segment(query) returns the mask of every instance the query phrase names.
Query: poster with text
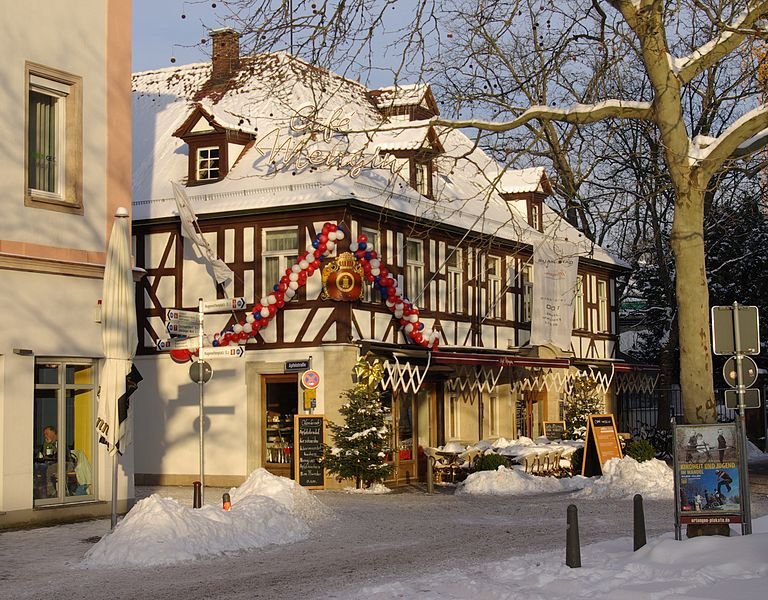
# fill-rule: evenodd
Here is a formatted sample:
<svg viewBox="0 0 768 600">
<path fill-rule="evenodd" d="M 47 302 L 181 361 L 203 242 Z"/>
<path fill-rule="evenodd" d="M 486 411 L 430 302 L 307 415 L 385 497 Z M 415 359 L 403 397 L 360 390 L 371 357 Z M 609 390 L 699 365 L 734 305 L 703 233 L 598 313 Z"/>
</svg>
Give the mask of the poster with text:
<svg viewBox="0 0 768 600">
<path fill-rule="evenodd" d="M 675 427 L 675 474 L 679 496 L 677 510 L 681 523 L 705 524 L 741 522 L 742 508 L 736 424 L 721 424 L 707 425 L 680 425 Z"/>
</svg>

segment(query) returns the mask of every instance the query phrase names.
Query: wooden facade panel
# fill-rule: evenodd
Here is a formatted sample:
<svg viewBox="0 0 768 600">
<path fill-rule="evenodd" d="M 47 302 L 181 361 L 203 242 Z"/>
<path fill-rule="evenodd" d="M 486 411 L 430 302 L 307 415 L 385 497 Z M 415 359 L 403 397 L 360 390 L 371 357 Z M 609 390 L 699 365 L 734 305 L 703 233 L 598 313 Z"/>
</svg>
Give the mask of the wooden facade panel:
<svg viewBox="0 0 768 600">
<path fill-rule="evenodd" d="M 247 263 L 255 260 L 255 227 L 245 227 L 243 230 L 243 261 Z"/>
<path fill-rule="evenodd" d="M 374 337 L 373 333 L 375 321 L 372 319 L 372 315 L 369 311 L 353 309 L 352 313 L 353 319 L 353 335 L 360 339 L 371 339 Z"/>
<path fill-rule="evenodd" d="M 297 343 L 301 341 L 300 337 L 303 327 L 311 313 L 311 309 L 305 309 L 291 308 L 293 309 L 284 311 L 283 328 L 283 343 L 290 344 Z"/>
<path fill-rule="evenodd" d="M 158 277 L 151 275 L 147 275 L 145 279 L 150 291 L 145 291 L 145 307 L 159 309 L 175 307 L 176 299 L 176 289 L 175 282 L 176 278 L 172 276 Z"/>
<path fill-rule="evenodd" d="M 337 330 L 337 325 L 334 321 L 327 330 L 325 334 L 322 338 L 322 341 L 330 343 L 336 342 L 338 337 Z"/>
<path fill-rule="evenodd" d="M 224 231 L 224 251 L 221 255 L 224 261 L 228 263 L 234 262 L 240 258 L 236 256 L 235 230 L 229 228 Z"/>
<path fill-rule="evenodd" d="M 170 268 L 175 268 L 175 259 L 174 246 L 175 234 L 171 232 L 165 232 L 146 236 L 144 239 L 144 253 L 145 269 Z"/>
<path fill-rule="evenodd" d="M 303 336 L 302 337 L 301 341 L 306 343 L 315 341 L 322 333 L 325 328 L 328 327 L 328 322 L 335 314 L 335 306 L 330 306 L 328 307 L 321 307 L 316 311 Z M 330 339 L 326 335 L 323 335 L 322 340 Z M 334 329 L 334 337 L 329 340 L 335 341 L 335 326 Z"/>
</svg>

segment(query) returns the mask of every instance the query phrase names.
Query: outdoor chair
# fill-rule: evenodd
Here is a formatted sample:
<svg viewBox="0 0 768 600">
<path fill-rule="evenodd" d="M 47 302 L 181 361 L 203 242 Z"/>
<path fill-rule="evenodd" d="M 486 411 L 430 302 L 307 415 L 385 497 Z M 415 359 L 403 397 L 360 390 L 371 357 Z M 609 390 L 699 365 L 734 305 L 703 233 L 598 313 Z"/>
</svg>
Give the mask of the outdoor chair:
<svg viewBox="0 0 768 600">
<path fill-rule="evenodd" d="M 431 461 L 432 467 L 433 481 L 438 482 L 445 482 L 452 478 L 454 465 L 449 464 L 445 459 L 437 454 L 435 448 L 427 447 L 424 451 L 428 461 Z"/>
</svg>

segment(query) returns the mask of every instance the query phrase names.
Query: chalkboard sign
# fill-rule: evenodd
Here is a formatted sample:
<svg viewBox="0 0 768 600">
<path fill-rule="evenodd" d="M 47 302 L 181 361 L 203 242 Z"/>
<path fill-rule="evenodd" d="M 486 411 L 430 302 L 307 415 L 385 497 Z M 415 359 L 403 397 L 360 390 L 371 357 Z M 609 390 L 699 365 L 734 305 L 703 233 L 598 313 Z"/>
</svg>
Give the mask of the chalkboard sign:
<svg viewBox="0 0 768 600">
<path fill-rule="evenodd" d="M 565 430 L 565 421 L 544 421 L 543 424 L 545 437 L 549 440 L 562 440 Z"/>
<path fill-rule="evenodd" d="M 623 458 L 613 416 L 608 414 L 589 415 L 584 450 L 582 466 L 582 475 L 587 477 L 602 474 L 602 467 L 611 458 Z"/>
<path fill-rule="evenodd" d="M 295 470 L 294 478 L 302 486 L 315 489 L 324 489 L 324 467 L 322 461 L 325 430 L 324 415 L 294 415 L 294 443 L 295 459 L 294 466 Z"/>
</svg>

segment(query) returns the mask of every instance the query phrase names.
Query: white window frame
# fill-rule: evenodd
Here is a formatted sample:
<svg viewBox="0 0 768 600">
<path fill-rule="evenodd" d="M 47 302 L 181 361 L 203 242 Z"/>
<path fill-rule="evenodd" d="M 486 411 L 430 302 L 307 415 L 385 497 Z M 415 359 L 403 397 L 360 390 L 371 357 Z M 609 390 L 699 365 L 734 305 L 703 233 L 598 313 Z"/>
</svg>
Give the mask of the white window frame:
<svg viewBox="0 0 768 600">
<path fill-rule="evenodd" d="M 415 182 L 415 190 L 424 196 L 429 196 L 429 165 L 426 163 L 414 160 Z"/>
<path fill-rule="evenodd" d="M 448 428 L 447 436 L 449 440 L 452 439 L 458 439 L 460 435 L 460 418 L 461 402 L 458 392 L 451 391 L 446 394 L 446 408 Z"/>
<path fill-rule="evenodd" d="M 541 214 L 540 207 L 535 203 L 531 203 L 531 226 L 537 230 L 541 230 Z"/>
<path fill-rule="evenodd" d="M 601 333 L 606 333 L 610 331 L 609 317 L 608 284 L 607 280 L 597 279 L 597 293 L 598 315 L 597 330 Z"/>
<path fill-rule="evenodd" d="M 533 296 L 534 276 L 534 272 L 533 265 L 529 263 L 523 266 L 521 274 L 522 300 L 521 304 L 522 308 L 521 321 L 527 323 L 532 321 Z"/>
<path fill-rule="evenodd" d="M 498 393 L 496 391 L 489 393 L 488 397 L 489 419 L 489 435 L 494 436 L 499 435 L 499 414 L 500 407 L 499 402 L 500 402 Z"/>
<path fill-rule="evenodd" d="M 463 262 L 463 257 L 461 248 L 448 245 L 446 257 L 447 281 L 447 306 L 448 312 L 455 313 L 461 313 L 463 309 L 462 297 L 463 293 L 463 272 L 462 268 Z"/>
<path fill-rule="evenodd" d="M 262 229 L 262 296 L 265 296 L 272 292 L 273 286 L 277 283 L 284 272 L 295 264 L 298 257 L 299 232 L 297 227 L 271 227 Z M 289 231 L 296 232 L 296 247 L 289 249 L 267 250 L 267 243 L 269 234 Z M 275 281 L 268 281 L 267 274 L 268 270 L 267 265 L 267 260 L 276 258 L 278 261 L 277 276 Z M 298 297 L 294 295 L 294 299 Z"/>
<path fill-rule="evenodd" d="M 211 146 L 203 146 L 196 148 L 195 167 L 196 181 L 201 182 L 210 182 L 219 180 L 221 177 L 221 166 L 222 154 L 220 146 L 215 145 Z M 212 151 L 216 151 L 216 157 L 211 157 L 210 155 Z M 204 161 L 208 161 L 207 165 L 203 166 Z M 203 157 L 204 152 L 209 154 Z"/>
<path fill-rule="evenodd" d="M 492 256 L 488 256 L 486 269 L 487 273 L 488 315 L 489 318 L 497 319 L 501 317 L 501 306 L 502 262 L 500 257 Z"/>
<path fill-rule="evenodd" d="M 382 298 L 380 291 L 372 284 L 365 283 L 361 296 L 362 302 L 369 303 L 381 303 Z M 378 230 L 362 227 L 361 226 L 360 233 L 367 236 L 369 243 L 373 244 L 374 248 L 380 258 L 382 255 L 382 250 L 379 242 L 381 238 L 380 234 Z"/>
<path fill-rule="evenodd" d="M 578 275 L 576 286 L 574 293 L 573 320 L 573 329 L 578 330 L 583 330 L 585 326 L 584 288 L 584 275 Z"/>
<path fill-rule="evenodd" d="M 82 213 L 82 163 L 83 159 L 82 136 L 82 78 L 50 67 L 26 62 L 26 75 L 25 170 L 25 205 L 33 206 L 45 203 L 42 207 Z M 53 108 L 48 114 L 53 117 L 54 123 L 50 130 L 54 139 L 52 143 L 47 143 L 46 163 L 52 164 L 55 171 L 50 185 L 37 185 L 45 176 L 35 166 L 42 132 L 40 126 L 32 133 L 33 124 L 38 122 L 34 113 L 33 93 L 51 98 Z"/>
<path fill-rule="evenodd" d="M 407 298 L 415 305 L 422 294 L 424 287 L 424 252 L 422 240 L 407 238 L 405 251 L 406 259 L 406 278 L 405 285 Z M 412 255 L 411 250 L 416 250 Z"/>
</svg>

